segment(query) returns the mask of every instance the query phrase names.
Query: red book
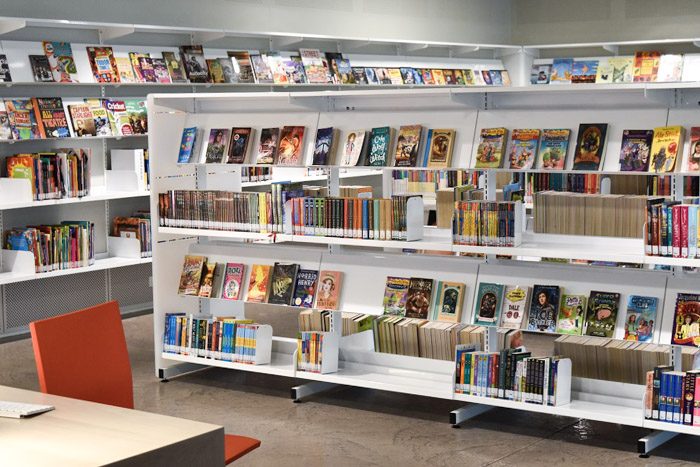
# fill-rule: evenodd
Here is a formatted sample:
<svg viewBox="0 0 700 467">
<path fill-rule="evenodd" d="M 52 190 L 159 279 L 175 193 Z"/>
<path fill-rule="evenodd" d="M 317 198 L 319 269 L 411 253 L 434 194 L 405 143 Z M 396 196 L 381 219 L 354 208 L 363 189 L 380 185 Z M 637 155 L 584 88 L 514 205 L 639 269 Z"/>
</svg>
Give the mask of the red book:
<svg viewBox="0 0 700 467">
<path fill-rule="evenodd" d="M 677 205 L 672 207 L 672 256 L 676 258 L 680 257 L 681 235 L 680 208 L 681 207 Z"/>
<path fill-rule="evenodd" d="M 694 403 L 693 426 L 700 426 L 700 375 L 698 375 L 695 380 Z"/>
<path fill-rule="evenodd" d="M 679 206 L 680 218 L 680 255 L 683 259 L 688 257 L 688 206 L 686 205 Z"/>
</svg>

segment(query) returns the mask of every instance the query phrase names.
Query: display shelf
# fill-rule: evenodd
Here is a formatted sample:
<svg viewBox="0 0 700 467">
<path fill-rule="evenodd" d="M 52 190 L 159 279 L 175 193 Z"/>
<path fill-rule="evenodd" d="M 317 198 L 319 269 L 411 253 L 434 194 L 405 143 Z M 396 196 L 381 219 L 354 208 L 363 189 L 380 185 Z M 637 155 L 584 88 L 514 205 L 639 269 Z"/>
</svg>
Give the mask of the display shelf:
<svg viewBox="0 0 700 467">
<path fill-rule="evenodd" d="M 209 366 L 257 373 L 261 373 L 279 376 L 294 377 L 294 369 L 291 355 L 284 353 L 272 352 L 271 357 L 271 362 L 268 364 L 257 365 L 244 363 L 240 363 L 201 357 L 183 355 L 165 352 L 160 356 L 165 360 Z"/>
<path fill-rule="evenodd" d="M 147 134 L 134 134 L 136 135 L 112 136 L 98 136 L 76 137 L 54 138 L 44 138 L 30 139 L 16 140 L 0 139 L 0 143 L 9 144 L 18 144 L 30 142 L 53 141 L 69 141 L 73 142 L 78 141 L 107 140 L 128 140 L 147 137 Z"/>
<path fill-rule="evenodd" d="M 248 240 L 264 243 L 275 243 L 290 242 L 294 240 L 292 235 L 277 233 L 267 233 L 245 232 L 187 228 L 171 227 L 157 227 L 158 233 L 191 237 L 207 237 L 219 239 Z"/>
<path fill-rule="evenodd" d="M 282 183 L 286 182 L 293 183 L 304 183 L 322 181 L 327 181 L 330 175 L 307 175 L 309 176 L 304 176 L 285 178 L 283 177 L 279 179 L 254 182 L 242 182 L 242 188 L 250 187 L 265 186 L 275 183 Z M 347 179 L 360 178 L 370 176 L 380 176 L 383 172 L 381 168 L 378 169 L 365 167 L 356 167 L 349 171 L 340 173 L 339 176 L 340 179 Z M 289 168 L 289 166 L 282 166 L 285 168 Z M 207 164 L 196 164 L 199 165 L 209 165 Z M 269 167 L 275 168 L 275 166 L 266 166 Z M 227 164 L 221 164 L 225 165 L 231 166 Z"/>
<path fill-rule="evenodd" d="M 654 430 L 668 431 L 685 434 L 700 436 L 700 426 L 693 426 L 663 422 L 652 420 L 645 419 L 643 422 L 643 427 Z"/>
<path fill-rule="evenodd" d="M 91 190 L 94 194 L 78 198 L 65 198 L 39 201 L 0 203 L 0 210 L 6 210 L 57 205 L 66 205 L 122 199 L 145 197 L 150 196 L 150 191 L 134 192 L 109 192 L 98 190 Z"/>
</svg>

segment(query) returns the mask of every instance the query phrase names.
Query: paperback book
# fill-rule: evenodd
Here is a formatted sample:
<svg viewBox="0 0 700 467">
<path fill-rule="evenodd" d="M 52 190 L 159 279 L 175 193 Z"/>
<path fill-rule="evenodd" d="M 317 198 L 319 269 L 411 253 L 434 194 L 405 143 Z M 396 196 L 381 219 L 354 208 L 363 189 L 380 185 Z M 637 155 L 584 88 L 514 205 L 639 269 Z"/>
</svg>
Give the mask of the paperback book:
<svg viewBox="0 0 700 467">
<path fill-rule="evenodd" d="M 164 51 L 162 54 L 164 60 L 168 71 L 169 76 L 173 83 L 186 83 L 187 79 L 186 72 L 180 58 L 176 53 L 172 52 Z"/>
<path fill-rule="evenodd" d="M 250 58 L 256 82 L 263 84 L 273 84 L 274 82 L 272 72 L 267 62 L 267 56 L 264 54 L 250 54 Z"/>
<path fill-rule="evenodd" d="M 478 289 L 476 297 L 474 319 L 474 324 L 481 325 L 494 326 L 498 324 L 499 320 L 499 314 L 502 307 L 504 288 L 503 284 L 485 283 L 480 283 Z"/>
<path fill-rule="evenodd" d="M 167 65 L 164 59 L 160 58 L 152 58 L 152 65 L 155 76 L 156 82 L 163 84 L 172 83 L 171 79 Z"/>
<path fill-rule="evenodd" d="M 562 334 L 581 335 L 586 315 L 587 296 L 583 295 L 579 295 L 563 294 L 561 300 L 560 308 L 556 332 Z"/>
<path fill-rule="evenodd" d="M 634 57 L 608 57 L 608 63 L 612 70 L 612 83 L 630 83 L 634 81 Z"/>
<path fill-rule="evenodd" d="M 252 128 L 232 128 L 231 133 L 231 137 L 229 147 L 229 154 L 226 162 L 230 164 L 241 164 L 245 162 L 252 137 Z"/>
<path fill-rule="evenodd" d="M 233 68 L 233 83 L 255 83 L 255 77 L 249 52 L 245 51 L 228 51 L 227 53 L 232 62 Z"/>
<path fill-rule="evenodd" d="M 585 329 L 585 335 L 591 336 L 612 338 L 614 334 L 619 306 L 620 294 L 615 292 L 609 292 L 591 291 L 588 301 L 588 305 Z"/>
<path fill-rule="evenodd" d="M 342 272 L 336 271 L 320 271 L 319 276 L 315 308 L 323 310 L 337 310 L 339 307 L 342 279 Z"/>
<path fill-rule="evenodd" d="M 594 171 L 598 170 L 602 164 L 605 153 L 604 151 L 608 125 L 603 123 L 596 123 L 592 124 L 580 124 L 579 127 L 576 148 L 574 156 L 573 170 L 585 170 Z"/>
<path fill-rule="evenodd" d="M 553 67 L 549 64 L 540 65 L 536 64 L 533 64 L 531 69 L 530 82 L 533 85 L 549 84 L 550 82 L 551 68 Z"/>
<path fill-rule="evenodd" d="M 178 158 L 178 163 L 188 163 L 191 161 L 194 147 L 195 145 L 198 130 L 197 127 L 191 127 L 185 128 L 183 130 L 179 151 Z"/>
<path fill-rule="evenodd" d="M 149 83 L 156 83 L 157 79 L 154 68 L 153 63 L 153 59 L 148 56 L 141 56 L 138 60 L 140 70 L 144 82 Z"/>
<path fill-rule="evenodd" d="M 392 129 L 389 127 L 380 127 L 371 129 L 368 156 L 368 165 L 374 167 L 383 167 L 387 166 L 387 162 L 389 157 L 392 138 Z"/>
<path fill-rule="evenodd" d="M 530 287 L 526 287 L 514 285 L 510 285 L 505 288 L 503 305 L 501 315 L 501 327 L 512 329 L 521 329 L 523 320 L 526 313 L 531 291 Z"/>
<path fill-rule="evenodd" d="M 409 278 L 389 276 L 386 281 L 385 291 L 383 301 L 383 306 L 384 314 L 404 316 L 406 315 L 406 304 L 410 282 Z"/>
<path fill-rule="evenodd" d="M 182 295 L 198 295 L 206 258 L 202 256 L 190 255 L 185 256 L 180 280 L 180 284 L 177 292 Z"/>
<path fill-rule="evenodd" d="M 659 67 L 659 63 L 661 54 L 657 51 L 639 51 L 635 53 L 633 74 L 634 82 L 652 82 L 656 81 Z"/>
<path fill-rule="evenodd" d="M 651 155 L 649 171 L 653 173 L 662 173 L 673 172 L 675 167 L 676 161 L 679 151 L 682 146 L 683 134 L 683 126 L 670 126 L 668 127 L 659 127 L 654 129 L 653 134 L 653 140 L 651 146 Z"/>
<path fill-rule="evenodd" d="M 251 270 L 246 300 L 248 302 L 263 303 L 267 302 L 270 286 L 271 266 L 267 265 L 254 264 Z"/>
<path fill-rule="evenodd" d="M 191 46 L 180 46 L 180 56 L 185 69 L 186 74 L 190 82 L 195 83 L 204 83 L 209 82 L 209 72 L 205 58 L 204 57 L 202 45 L 193 45 Z"/>
<path fill-rule="evenodd" d="M 206 261 L 204 267 L 200 287 L 197 295 L 202 298 L 211 298 L 213 289 L 215 272 L 216 268 L 216 263 Z"/>
<path fill-rule="evenodd" d="M 101 83 L 106 83 L 119 82 L 119 76 L 114 57 L 113 52 L 111 47 L 87 47 L 87 52 L 88 56 L 96 82 Z"/>
<path fill-rule="evenodd" d="M 146 78 L 142 72 L 141 63 L 141 58 L 150 58 L 150 54 L 147 53 L 129 52 L 128 56 L 131 63 L 131 66 L 137 82 L 146 82 Z"/>
<path fill-rule="evenodd" d="M 261 131 L 257 154 L 256 163 L 259 164 L 268 164 L 266 165 L 274 164 L 276 160 L 279 135 L 279 128 L 263 128 Z"/>
<path fill-rule="evenodd" d="M 228 143 L 230 139 L 230 129 L 224 128 L 220 129 L 211 129 L 210 131 L 204 159 L 203 163 L 221 163 L 225 162 L 223 158 L 227 155 Z"/>
<path fill-rule="evenodd" d="M 419 278 L 411 278 L 409 284 L 408 292 L 406 300 L 406 312 L 405 316 L 408 318 L 414 318 L 427 319 L 432 301 L 433 283 L 433 279 Z"/>
<path fill-rule="evenodd" d="M 245 265 L 241 263 L 227 263 L 226 262 L 222 288 L 221 298 L 229 300 L 239 300 L 241 297 L 244 277 Z"/>
<path fill-rule="evenodd" d="M 559 286 L 545 285 L 534 285 L 532 298 L 528 315 L 528 331 L 537 331 L 554 333 L 556 329 L 560 296 L 560 290 Z"/>
<path fill-rule="evenodd" d="M 335 147 L 337 140 L 337 135 L 338 131 L 332 127 L 327 128 L 318 128 L 314 148 L 312 165 L 327 165 L 331 162 L 333 153 L 335 155 Z"/>
<path fill-rule="evenodd" d="M 689 151 L 687 160 L 686 165 L 686 171 L 691 172 L 695 172 L 700 171 L 700 127 L 691 127 L 690 136 L 689 147 Z"/>
<path fill-rule="evenodd" d="M 70 114 L 73 129 L 75 137 L 96 136 L 96 131 L 95 124 L 90 107 L 84 104 L 68 104 L 68 110 Z"/>
<path fill-rule="evenodd" d="M 623 130 L 620 157 L 620 171 L 646 172 L 648 170 L 650 153 L 654 132 L 653 130 Z"/>
<path fill-rule="evenodd" d="M 671 340 L 671 344 L 698 347 L 700 347 L 700 295 L 691 293 L 678 293 L 674 312 L 673 331 Z"/>
<path fill-rule="evenodd" d="M 461 319 L 465 290 L 465 284 L 457 282 L 439 281 L 437 286 L 434 313 L 433 318 L 442 321 L 460 323 Z"/>
<path fill-rule="evenodd" d="M 651 342 L 654 334 L 657 318 L 658 298 L 644 296 L 632 295 L 628 297 L 627 310 L 627 314 L 624 326 L 624 339 L 627 340 L 643 342 Z"/>
<path fill-rule="evenodd" d="M 367 138 L 365 130 L 351 130 L 348 134 L 345 141 L 339 166 L 356 166 L 360 161 L 365 148 L 365 141 Z"/>
<path fill-rule="evenodd" d="M 480 142 L 477 150 L 475 168 L 499 168 L 502 166 L 505 143 L 507 132 L 507 128 L 483 128 L 480 133 Z"/>
<path fill-rule="evenodd" d="M 302 62 L 308 82 L 314 84 L 326 84 L 328 79 L 328 71 L 324 65 L 323 56 L 318 49 L 307 49 L 303 48 L 299 50 Z"/>
<path fill-rule="evenodd" d="M 571 130 L 567 129 L 544 129 L 542 132 L 538 155 L 537 168 L 552 170 L 563 170 L 565 167 Z"/>
<path fill-rule="evenodd" d="M 598 62 L 597 60 L 585 60 L 581 61 L 577 60 L 573 62 L 571 82 L 575 84 L 586 83 L 595 83 L 597 74 Z"/>
<path fill-rule="evenodd" d="M 284 166 L 296 166 L 301 164 L 303 157 L 303 146 L 305 127 L 301 126 L 286 126 L 281 129 L 280 134 L 279 148 L 278 150 L 276 164 Z"/>
<path fill-rule="evenodd" d="M 269 298 L 267 303 L 281 305 L 290 305 L 293 296 L 297 273 L 299 269 L 299 264 L 291 264 L 275 263 L 272 272 Z"/>
<path fill-rule="evenodd" d="M 540 129 L 514 129 L 511 134 L 511 139 L 509 155 L 510 169 L 530 169 L 534 166 L 540 135 Z"/>
<path fill-rule="evenodd" d="M 397 144 L 395 154 L 395 167 L 415 167 L 416 165 L 423 127 L 420 125 L 407 125 L 400 127 L 397 139 Z"/>
<path fill-rule="evenodd" d="M 299 307 L 309 308 L 313 308 L 318 278 L 318 270 L 299 269 L 296 278 L 296 283 L 294 287 L 294 293 L 292 305 Z"/>
<path fill-rule="evenodd" d="M 679 54 L 665 54 L 660 56 L 659 61 L 658 71 L 656 79 L 657 82 L 677 82 L 681 81 L 683 64 L 683 55 Z"/>
<path fill-rule="evenodd" d="M 11 73 L 10 74 L 9 64 L 7 58 L 5 54 L 0 54 L 0 82 L 12 82 Z"/>
<path fill-rule="evenodd" d="M 377 85 L 381 84 L 380 80 L 378 78 L 374 69 L 374 68 L 365 67 L 364 69 L 366 78 L 367 80 L 367 84 L 372 85 Z"/>
<path fill-rule="evenodd" d="M 449 168 L 451 165 L 451 161 L 455 142 L 456 132 L 454 129 L 432 129 L 430 138 L 428 138 L 426 145 L 428 149 L 427 166 L 433 168 Z"/>
<path fill-rule="evenodd" d="M 550 84 L 570 84 L 572 79 L 573 69 L 573 65 L 574 61 L 570 58 L 558 58 L 553 60 L 550 79 Z"/>
<path fill-rule="evenodd" d="M 12 99 L 10 100 L 5 100 L 5 105 L 10 126 L 12 130 L 12 139 L 17 140 L 40 139 L 40 132 L 37 120 L 34 111 L 33 103 L 31 99 Z"/>
<path fill-rule="evenodd" d="M 52 74 L 50 65 L 48 59 L 45 55 L 29 55 L 29 59 L 32 71 L 34 82 L 54 82 L 53 74 Z"/>
<path fill-rule="evenodd" d="M 119 76 L 120 82 L 125 83 L 133 83 L 138 82 L 136 77 L 132 66 L 131 61 L 128 57 L 115 57 L 115 61 L 117 69 Z"/>
<path fill-rule="evenodd" d="M 352 71 L 356 84 L 365 85 L 369 84 L 367 77 L 366 72 L 364 67 L 352 67 Z"/>
<path fill-rule="evenodd" d="M 70 131 L 66 114 L 63 105 L 62 99 L 59 96 L 54 98 L 33 98 L 33 105 L 37 120 L 40 124 L 38 126 L 42 138 L 61 138 L 70 137 Z"/>
</svg>

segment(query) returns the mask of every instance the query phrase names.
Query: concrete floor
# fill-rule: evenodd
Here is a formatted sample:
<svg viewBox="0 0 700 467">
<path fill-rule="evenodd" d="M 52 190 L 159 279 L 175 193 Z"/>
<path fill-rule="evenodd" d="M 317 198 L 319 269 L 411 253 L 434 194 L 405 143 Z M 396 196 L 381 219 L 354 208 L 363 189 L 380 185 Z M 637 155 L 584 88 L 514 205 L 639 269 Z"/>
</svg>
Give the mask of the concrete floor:
<svg viewBox="0 0 700 467">
<path fill-rule="evenodd" d="M 154 377 L 152 320 L 150 314 L 125 320 L 124 324 L 133 368 L 136 405 L 138 409 L 223 425 L 227 432 L 248 435 L 262 440 L 262 446 L 235 464 L 257 466 L 279 465 L 307 467 L 329 465 L 336 467 L 366 465 L 388 466 L 457 465 L 463 466 L 606 465 L 696 465 L 700 460 L 700 439 L 689 436 L 679 436 L 654 452 L 650 459 L 639 459 L 635 451 L 637 439 L 646 434 L 647 430 L 504 409 L 496 409 L 465 423 L 461 429 L 452 429 L 448 423 L 448 413 L 461 405 L 454 402 L 354 388 L 344 388 L 301 404 L 291 403 L 289 391 L 296 381 L 285 378 L 243 373 L 222 369 L 210 369 L 162 383 Z M 36 390 L 38 386 L 30 339 L 0 344 L 0 384 Z"/>
</svg>

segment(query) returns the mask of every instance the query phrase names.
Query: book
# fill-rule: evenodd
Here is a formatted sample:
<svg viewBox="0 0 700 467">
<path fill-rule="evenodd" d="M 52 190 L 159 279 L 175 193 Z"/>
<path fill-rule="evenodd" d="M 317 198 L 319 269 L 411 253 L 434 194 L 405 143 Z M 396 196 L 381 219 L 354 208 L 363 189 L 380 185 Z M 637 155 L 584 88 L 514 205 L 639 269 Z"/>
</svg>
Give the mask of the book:
<svg viewBox="0 0 700 467">
<path fill-rule="evenodd" d="M 217 84 L 222 84 L 226 82 L 223 69 L 218 59 L 205 59 L 209 73 L 208 78 L 209 82 Z"/>
<path fill-rule="evenodd" d="M 391 148 L 392 138 L 392 127 L 378 127 L 371 130 L 370 135 L 368 155 L 368 165 L 374 167 L 385 167 L 388 161 Z"/>
<path fill-rule="evenodd" d="M 390 76 L 387 68 L 374 68 L 374 73 L 376 76 L 377 81 L 382 85 L 392 84 Z"/>
<path fill-rule="evenodd" d="M 227 54 L 231 59 L 233 67 L 233 83 L 255 83 L 255 77 L 249 52 L 247 51 L 228 51 Z"/>
<path fill-rule="evenodd" d="M 315 304 L 315 308 L 323 310 L 337 310 L 339 305 L 342 281 L 342 272 L 336 271 L 321 271 L 319 274 L 319 279 Z"/>
<path fill-rule="evenodd" d="M 633 295 L 628 296 L 627 310 L 627 314 L 624 325 L 624 339 L 629 340 L 643 342 L 651 342 L 654 334 L 658 304 L 659 300 L 655 297 Z"/>
<path fill-rule="evenodd" d="M 206 258 L 202 256 L 192 255 L 185 255 L 179 284 L 178 293 L 182 295 L 198 295 Z"/>
<path fill-rule="evenodd" d="M 66 114 L 63 105 L 62 99 L 58 96 L 53 98 L 33 98 L 33 105 L 40 132 L 42 138 L 61 138 L 70 137 L 70 131 Z"/>
<path fill-rule="evenodd" d="M 202 275 L 201 282 L 197 296 L 204 298 L 211 298 L 213 289 L 215 272 L 216 268 L 216 263 L 207 261 L 205 263 Z"/>
<path fill-rule="evenodd" d="M 521 329 L 523 320 L 527 311 L 527 307 L 530 295 L 530 287 L 526 287 L 514 285 L 509 285 L 505 287 L 503 303 L 501 314 L 501 327 L 512 329 Z"/>
<path fill-rule="evenodd" d="M 117 69 L 119 76 L 120 82 L 125 83 L 133 83 L 138 82 L 132 66 L 131 60 L 127 57 L 115 57 L 115 61 Z"/>
<path fill-rule="evenodd" d="M 561 301 L 557 324 L 556 332 L 562 334 L 581 335 L 586 317 L 586 311 L 587 297 L 583 295 L 562 294 Z"/>
<path fill-rule="evenodd" d="M 465 290 L 466 287 L 464 283 L 444 281 L 438 281 L 436 289 L 435 308 L 434 306 L 433 318 L 442 321 L 460 323 L 461 321 Z"/>
<path fill-rule="evenodd" d="M 591 124 L 580 124 L 579 127 L 576 147 L 574 155 L 573 170 L 586 170 L 595 171 L 599 169 L 603 162 L 606 136 L 608 124 L 598 123 Z"/>
<path fill-rule="evenodd" d="M 477 148 L 475 168 L 499 168 L 502 166 L 505 143 L 507 132 L 507 128 L 483 128 L 480 133 L 480 142 Z"/>
<path fill-rule="evenodd" d="M 574 60 L 572 70 L 571 82 L 575 84 L 586 83 L 595 83 L 597 74 L 598 60 Z"/>
<path fill-rule="evenodd" d="M 656 81 L 659 82 L 677 82 L 681 81 L 683 64 L 683 55 L 679 54 L 664 54 L 660 56 Z"/>
<path fill-rule="evenodd" d="M 636 51 L 634 58 L 633 81 L 636 82 L 652 82 L 656 81 L 659 66 L 659 62 L 661 54 L 657 51 Z"/>
<path fill-rule="evenodd" d="M 571 130 L 567 129 L 543 129 L 541 135 L 541 139 L 539 145 L 537 168 L 552 170 L 563 170 L 565 167 Z"/>
<path fill-rule="evenodd" d="M 233 164 L 241 164 L 245 162 L 252 137 L 252 128 L 234 128 L 231 129 L 231 137 L 229 147 L 229 154 L 226 163 Z"/>
<path fill-rule="evenodd" d="M 216 59 L 220 68 L 221 68 L 223 75 L 223 83 L 234 83 L 235 75 L 232 59 L 228 57 L 221 57 Z"/>
<path fill-rule="evenodd" d="M 295 166 L 300 165 L 303 161 L 303 152 L 304 148 L 303 143 L 305 130 L 305 126 L 284 126 L 280 132 L 277 159 L 276 164 L 284 166 Z"/>
<path fill-rule="evenodd" d="M 436 168 L 449 168 L 451 164 L 452 155 L 454 148 L 456 133 L 455 129 L 431 129 L 431 136 L 425 145 L 428 149 L 427 167 Z"/>
<path fill-rule="evenodd" d="M 402 77 L 403 84 L 417 84 L 415 81 L 414 71 L 413 68 L 403 67 L 399 69 Z"/>
<path fill-rule="evenodd" d="M 12 82 L 11 74 L 9 67 L 9 63 L 5 54 L 0 54 L 0 82 Z"/>
<path fill-rule="evenodd" d="M 5 140 L 12 139 L 12 130 L 4 101 L 0 100 L 0 139 Z"/>
<path fill-rule="evenodd" d="M 134 134 L 147 134 L 148 125 L 147 118 L 146 102 L 141 99 L 125 99 L 124 102 L 130 125 Z"/>
<path fill-rule="evenodd" d="M 268 298 L 269 290 L 270 286 L 271 266 L 267 265 L 254 264 L 251 270 L 247 294 L 245 301 L 259 303 L 266 303 Z"/>
<path fill-rule="evenodd" d="M 103 99 L 103 104 L 107 111 L 112 129 L 114 135 L 123 136 L 133 135 L 134 133 L 126 106 L 126 103 L 122 100 Z"/>
<path fill-rule="evenodd" d="M 245 265 L 241 263 L 225 263 L 225 271 L 223 277 L 223 282 L 221 294 L 221 298 L 229 300 L 238 300 L 241 298 L 243 286 L 245 267 Z"/>
<path fill-rule="evenodd" d="M 488 70 L 488 73 L 491 80 L 491 85 L 496 86 L 503 86 L 503 81 L 502 74 L 501 70 Z"/>
<path fill-rule="evenodd" d="M 424 85 L 432 85 L 436 84 L 433 78 L 432 70 L 428 69 L 423 69 L 421 70 L 421 74 L 423 81 Z"/>
<path fill-rule="evenodd" d="M 610 62 L 608 58 L 601 58 L 598 63 L 598 65 L 595 80 L 595 84 L 609 84 L 613 82 L 613 74 L 614 68 Z"/>
<path fill-rule="evenodd" d="M 620 155 L 620 171 L 647 172 L 651 147 L 654 134 L 654 130 L 623 130 Z"/>
<path fill-rule="evenodd" d="M 356 84 L 355 78 L 353 73 L 351 64 L 349 58 L 342 57 L 334 60 L 335 65 L 337 66 L 337 70 L 334 70 L 340 80 L 340 84 Z"/>
<path fill-rule="evenodd" d="M 150 54 L 148 53 L 129 52 L 128 55 L 132 68 L 135 78 L 136 82 L 147 82 L 142 70 L 140 58 L 150 58 Z"/>
<path fill-rule="evenodd" d="M 352 67 L 352 71 L 355 81 L 355 83 L 361 85 L 365 85 L 369 84 L 366 74 L 366 72 L 364 67 Z"/>
<path fill-rule="evenodd" d="M 70 43 L 64 42 L 43 41 L 42 45 L 44 53 L 48 60 L 54 82 L 77 82 L 77 70 Z"/>
<path fill-rule="evenodd" d="M 332 160 L 332 156 L 335 152 L 335 147 L 337 140 L 337 131 L 332 127 L 327 128 L 319 128 L 317 131 L 313 154 L 312 165 L 328 165 Z"/>
<path fill-rule="evenodd" d="M 343 148 L 339 165 L 342 166 L 357 166 L 365 150 L 365 141 L 367 138 L 367 131 L 359 129 L 361 130 L 350 130 L 347 135 Z"/>
<path fill-rule="evenodd" d="M 138 63 L 142 78 L 143 82 L 150 83 L 156 83 L 157 79 L 153 65 L 153 59 L 149 56 L 140 56 L 138 59 Z"/>
<path fill-rule="evenodd" d="M 685 166 L 685 170 L 689 172 L 695 172 L 700 170 L 700 127 L 691 127 L 690 133 L 689 150 L 687 161 Z"/>
<path fill-rule="evenodd" d="M 400 69 L 398 68 L 388 68 L 387 70 L 391 84 L 396 85 L 402 85 L 404 84 Z"/>
<path fill-rule="evenodd" d="M 683 134 L 683 126 L 669 126 L 654 128 L 653 139 L 651 146 L 651 156 L 649 166 L 649 172 L 656 173 L 665 173 L 674 171 L 677 157 L 679 151 L 682 146 Z"/>
<path fill-rule="evenodd" d="M 292 301 L 292 305 L 300 307 L 309 308 L 313 307 L 317 284 L 318 278 L 318 270 L 299 269 L 296 278 L 296 282 L 294 286 L 294 293 Z"/>
<path fill-rule="evenodd" d="M 612 69 L 612 83 L 630 83 L 634 81 L 634 57 L 608 57 L 608 64 Z"/>
<path fill-rule="evenodd" d="M 306 84 L 307 80 L 302 60 L 300 55 L 291 55 L 283 60 L 284 68 L 288 78 L 288 82 L 296 84 Z"/>
<path fill-rule="evenodd" d="M 35 114 L 32 99 L 15 99 L 5 100 L 5 104 L 9 123 L 12 130 L 12 139 L 17 140 L 39 139 L 41 134 Z"/>
<path fill-rule="evenodd" d="M 417 278 L 412 277 L 409 282 L 409 286 L 406 301 L 406 311 L 405 316 L 408 318 L 413 318 L 428 319 L 428 315 L 432 303 L 433 279 Z"/>
<path fill-rule="evenodd" d="M 464 79 L 467 86 L 474 86 L 478 84 L 477 80 L 476 80 L 474 71 L 470 69 L 464 69 L 463 72 Z"/>
<path fill-rule="evenodd" d="M 190 46 L 180 46 L 179 50 L 182 62 L 188 79 L 193 83 L 204 83 L 209 82 L 209 72 L 205 58 L 204 57 L 202 45 L 192 45 Z"/>
<path fill-rule="evenodd" d="M 591 336 L 612 338 L 614 334 L 619 306 L 620 294 L 615 292 L 609 292 L 591 291 L 589 295 L 585 328 L 585 335 Z"/>
<path fill-rule="evenodd" d="M 293 296 L 297 273 L 299 269 L 299 264 L 287 264 L 278 262 L 274 264 L 271 276 L 270 291 L 268 299 L 268 303 L 282 305 L 290 305 Z"/>
<path fill-rule="evenodd" d="M 230 129 L 224 128 L 217 129 L 211 129 L 209 133 L 208 143 L 206 149 L 202 163 L 225 163 L 224 159 L 227 154 L 228 145 L 230 138 Z"/>
<path fill-rule="evenodd" d="M 96 136 L 112 136 L 112 128 L 108 114 L 100 99 L 91 99 L 89 98 L 84 100 L 88 106 L 92 115 L 95 126 Z"/>
<path fill-rule="evenodd" d="M 422 125 L 405 125 L 400 127 L 397 139 L 397 143 L 395 153 L 394 167 L 414 167 L 416 166 L 423 128 Z"/>
<path fill-rule="evenodd" d="M 686 82 L 691 82 L 700 81 L 700 54 L 683 54 L 683 61 L 681 81 Z"/>
<path fill-rule="evenodd" d="M 481 70 L 480 77 L 484 85 L 493 85 L 492 78 L 491 80 L 491 75 L 488 70 Z"/>
<path fill-rule="evenodd" d="M 209 298 L 222 298 L 224 278 L 226 267 L 226 263 L 216 263 L 215 265 L 212 286 L 212 290 Z"/>
<path fill-rule="evenodd" d="M 552 64 L 533 64 L 531 69 L 530 82 L 533 85 L 550 84 L 550 79 Z"/>
<path fill-rule="evenodd" d="M 550 78 L 550 84 L 570 84 L 572 77 L 574 60 L 570 58 L 557 58 L 553 60 Z"/>
<path fill-rule="evenodd" d="M 113 52 L 111 47 L 87 47 L 87 52 L 93 73 L 96 82 L 101 83 L 105 83 L 120 82 L 119 75 L 114 57 Z"/>
<path fill-rule="evenodd" d="M 264 54 L 250 54 L 250 58 L 252 67 L 254 74 L 256 83 L 265 84 L 273 84 L 274 80 L 272 72 L 267 62 L 267 56 Z"/>
<path fill-rule="evenodd" d="M 170 83 L 172 82 L 166 62 L 163 58 L 152 58 L 152 66 L 155 76 L 156 82 L 164 84 Z"/>
<path fill-rule="evenodd" d="M 556 331 L 560 294 L 560 290 L 559 286 L 549 285 L 534 285 L 528 316 L 528 322 L 527 331 L 535 331 L 548 332 L 552 333 Z"/>
<path fill-rule="evenodd" d="M 511 133 L 511 138 L 509 155 L 510 169 L 529 169 L 533 168 L 536 158 L 540 134 L 540 129 L 514 129 Z"/>
<path fill-rule="evenodd" d="M 377 85 L 381 84 L 380 80 L 378 78 L 374 69 L 375 68 L 365 67 L 364 69 L 366 80 L 367 78 L 367 84 L 372 85 Z"/>
<path fill-rule="evenodd" d="M 256 162 L 258 164 L 274 164 L 276 161 L 277 151 L 279 136 L 279 128 L 265 128 L 261 130 L 261 132 L 258 147 Z"/>
<path fill-rule="evenodd" d="M 478 325 L 497 326 L 499 321 L 500 313 L 502 306 L 504 289 L 504 285 L 500 284 L 488 283 L 483 282 L 479 284 L 475 302 L 473 323 Z"/>
<path fill-rule="evenodd" d="M 96 131 L 95 124 L 90 107 L 84 104 L 69 104 L 68 109 L 71 119 L 74 135 L 77 137 L 96 136 Z"/>
<path fill-rule="evenodd" d="M 435 85 L 446 85 L 446 82 L 443 70 L 441 69 L 433 69 L 431 70 L 432 74 L 432 77 Z"/>
<path fill-rule="evenodd" d="M 328 80 L 328 71 L 324 65 L 323 56 L 319 49 L 313 49 L 303 48 L 299 50 L 306 77 L 309 83 L 314 84 L 326 84 Z"/>
<path fill-rule="evenodd" d="M 52 74 L 50 65 L 48 59 L 45 55 L 29 55 L 28 57 L 32 71 L 34 82 L 54 82 L 53 74 Z"/>
<path fill-rule="evenodd" d="M 678 293 L 676 299 L 671 340 L 671 345 L 682 345 L 687 346 L 700 347 L 700 295 L 692 293 Z"/>
<path fill-rule="evenodd" d="M 383 314 L 406 316 L 406 303 L 408 296 L 408 291 L 410 283 L 410 279 L 408 278 L 389 276 L 386 281 L 384 297 L 383 298 Z"/>
<path fill-rule="evenodd" d="M 343 58 L 341 53 L 333 52 L 326 52 L 324 58 L 327 65 L 327 70 L 328 74 L 327 77 L 327 83 L 340 84 L 342 83 L 342 78 L 340 74 L 339 67 L 339 63 Z"/>
<path fill-rule="evenodd" d="M 180 58 L 176 53 L 168 51 L 164 51 L 162 54 L 163 59 L 165 62 L 170 78 L 173 83 L 185 83 L 188 81 L 185 69 Z"/>
</svg>

